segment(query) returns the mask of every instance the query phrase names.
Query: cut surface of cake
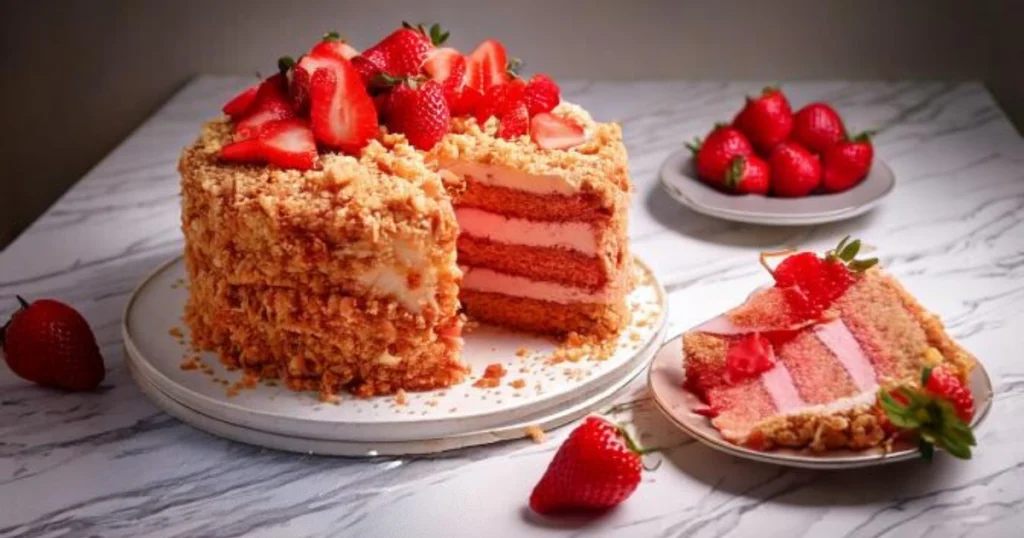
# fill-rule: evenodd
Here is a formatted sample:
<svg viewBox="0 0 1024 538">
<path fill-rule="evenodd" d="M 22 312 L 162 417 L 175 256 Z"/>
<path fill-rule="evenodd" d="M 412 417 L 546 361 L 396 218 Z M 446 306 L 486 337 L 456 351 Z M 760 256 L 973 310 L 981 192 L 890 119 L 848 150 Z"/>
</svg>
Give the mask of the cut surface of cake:
<svg viewBox="0 0 1024 538">
<path fill-rule="evenodd" d="M 742 305 L 704 323 L 683 335 L 685 385 L 708 405 L 703 411 L 727 441 L 764 450 L 777 446 L 810 448 L 816 451 L 841 448 L 861 449 L 881 445 L 894 433 L 889 418 L 880 405 L 878 394 L 905 389 L 921 389 L 922 371 L 939 368 L 964 381 L 975 363 L 974 358 L 947 335 L 940 321 L 921 306 L 895 279 L 868 263 L 837 258 L 844 245 L 823 259 L 809 252 L 792 255 L 774 269 L 775 286 L 755 291 Z"/>
<path fill-rule="evenodd" d="M 269 378 L 284 378 L 293 390 L 348 391 L 364 396 L 446 387 L 464 380 L 469 372 L 461 357 L 462 329 L 466 316 L 511 328 L 550 334 L 613 338 L 629 321 L 626 303 L 632 273 L 626 229 L 631 190 L 620 126 L 595 122 L 582 108 L 560 101 L 557 86 L 546 76 L 521 79 L 506 72 L 504 48 L 491 39 L 468 56 L 438 46 L 439 31 L 405 26 L 361 54 L 329 34 L 297 63 L 282 62 L 281 71 L 226 104 L 226 117 L 209 122 L 181 156 L 182 226 L 190 286 L 185 318 L 196 346 L 217 353 L 222 361 Z"/>
</svg>

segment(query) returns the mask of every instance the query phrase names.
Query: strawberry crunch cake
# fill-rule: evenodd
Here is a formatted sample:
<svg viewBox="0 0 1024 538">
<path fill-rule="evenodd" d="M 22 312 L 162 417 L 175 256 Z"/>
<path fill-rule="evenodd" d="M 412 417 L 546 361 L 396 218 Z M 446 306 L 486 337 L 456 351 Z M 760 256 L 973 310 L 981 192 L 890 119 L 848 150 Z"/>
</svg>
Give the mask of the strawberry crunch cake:
<svg viewBox="0 0 1024 538">
<path fill-rule="evenodd" d="M 895 279 L 876 268 L 877 259 L 856 260 L 861 242 L 845 240 L 823 258 L 809 252 L 792 254 L 773 269 L 761 258 L 775 279 L 775 286 L 756 291 L 742 304 L 683 335 L 685 388 L 700 397 L 707 407 L 697 410 L 707 415 L 726 441 L 758 449 L 778 447 L 809 448 L 815 451 L 844 448 L 861 449 L 882 445 L 899 435 L 915 432 L 925 452 L 935 444 L 956 455 L 968 458 L 974 441 L 968 426 L 973 413 L 973 399 L 965 385 L 976 360 L 948 336 L 939 320 L 925 310 Z"/>
<path fill-rule="evenodd" d="M 404 25 L 362 54 L 331 33 L 299 59 L 281 58 L 279 71 L 225 104 L 225 117 L 209 121 L 180 158 L 185 259 L 190 283 L 185 318 L 197 346 L 217 353 L 223 362 L 271 378 L 283 378 L 293 390 L 350 391 L 361 396 L 445 387 L 462 381 L 469 372 L 461 358 L 463 322 L 468 317 L 512 328 L 548 334 L 610 339 L 628 324 L 631 265 L 626 230 L 631 188 L 621 130 L 617 124 L 597 123 L 582 108 L 561 101 L 558 85 L 548 76 L 519 77 L 500 42 L 489 39 L 468 55 L 443 46 L 445 31 Z"/>
</svg>

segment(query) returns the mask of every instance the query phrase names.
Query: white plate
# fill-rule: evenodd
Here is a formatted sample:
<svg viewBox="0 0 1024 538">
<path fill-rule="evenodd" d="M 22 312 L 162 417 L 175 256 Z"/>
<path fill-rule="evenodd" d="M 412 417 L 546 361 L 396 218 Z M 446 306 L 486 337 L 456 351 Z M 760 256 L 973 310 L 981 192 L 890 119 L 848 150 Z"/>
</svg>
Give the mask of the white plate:
<svg viewBox="0 0 1024 538">
<path fill-rule="evenodd" d="M 230 372 L 211 354 L 203 352 L 201 361 L 213 369 L 212 375 L 180 368 L 188 347 L 168 333 L 176 326 L 188 337 L 188 332 L 180 320 L 188 290 L 175 284 L 186 276 L 181 258 L 164 265 L 142 282 L 129 301 L 124 315 L 123 334 L 128 358 L 146 379 L 173 399 L 209 417 L 243 427 L 282 435 L 357 442 L 397 442 L 442 438 L 501 427 L 543 413 L 550 413 L 596 395 L 650 358 L 663 336 L 665 319 L 663 290 L 643 262 L 636 261 L 641 283 L 628 297 L 634 312 L 634 323 L 620 335 L 616 352 L 606 360 L 583 360 L 550 365 L 541 358 L 516 356 L 521 347 L 547 357 L 557 346 L 550 340 L 483 325 L 465 336 L 464 358 L 473 370 L 467 382 L 446 389 L 408 394 L 408 404 L 399 406 L 391 396 L 365 399 L 342 396 L 340 404 L 319 402 L 315 392 L 294 392 L 281 385 L 273 386 L 263 383 L 229 397 L 227 387 L 214 381 L 219 378 L 233 383 L 242 377 L 241 371 Z M 472 383 L 490 363 L 502 363 L 508 372 L 499 387 L 492 389 L 473 388 Z M 514 379 L 523 379 L 527 386 L 517 390 L 508 384 Z"/>
<path fill-rule="evenodd" d="M 371 457 L 428 454 L 524 438 L 528 436 L 527 428 L 533 426 L 548 431 L 571 422 L 592 412 L 597 412 L 614 401 L 619 391 L 645 370 L 656 348 L 652 347 L 644 360 L 638 361 L 632 371 L 597 393 L 560 409 L 497 428 L 444 438 L 400 442 L 354 442 L 283 435 L 244 427 L 210 417 L 186 406 L 161 391 L 141 373 L 132 361 L 128 363 L 130 373 L 142 391 L 156 406 L 178 419 L 208 433 L 235 441 L 285 451 L 333 456 Z"/>
<path fill-rule="evenodd" d="M 671 154 L 662 165 L 660 172 L 662 186 L 677 201 L 696 212 L 731 221 L 767 225 L 814 225 L 848 219 L 862 214 L 872 209 L 894 189 L 895 175 L 887 164 L 876 157 L 870 172 L 863 182 L 852 189 L 840 193 L 813 195 L 801 198 L 779 198 L 754 195 L 730 195 L 714 189 L 698 179 L 693 168 L 693 162 L 688 149 L 684 148 Z"/>
<path fill-rule="evenodd" d="M 654 400 L 661 411 L 671 422 L 703 443 L 715 449 L 735 456 L 778 465 L 816 469 L 846 469 L 878 465 L 920 458 L 917 447 L 904 443 L 886 454 L 880 447 L 861 451 L 839 450 L 816 453 L 809 450 L 778 448 L 768 451 L 759 451 L 736 445 L 724 440 L 707 417 L 693 412 L 694 408 L 702 405 L 698 397 L 683 388 L 684 378 L 682 340 L 681 335 L 667 341 L 658 352 L 649 369 L 648 384 Z M 974 398 L 976 410 L 971 427 L 976 427 L 985 417 L 991 406 L 993 394 L 991 381 L 981 362 L 972 372 L 969 381 Z"/>
</svg>

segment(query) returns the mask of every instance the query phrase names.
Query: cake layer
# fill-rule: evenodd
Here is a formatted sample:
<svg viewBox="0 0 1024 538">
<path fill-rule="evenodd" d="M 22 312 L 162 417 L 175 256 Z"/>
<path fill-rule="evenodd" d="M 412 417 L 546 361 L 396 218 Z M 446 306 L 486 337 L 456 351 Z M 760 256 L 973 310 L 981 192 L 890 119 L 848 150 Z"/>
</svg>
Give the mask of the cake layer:
<svg viewBox="0 0 1024 538">
<path fill-rule="evenodd" d="M 592 290 L 600 289 L 608 280 L 604 266 L 597 259 L 563 249 L 541 248 L 504 244 L 479 239 L 466 235 L 461 235 L 458 241 L 458 258 L 460 263 L 469 266 L 487 268 L 507 274 L 526 277 L 535 280 L 549 281 Z"/>
<path fill-rule="evenodd" d="M 570 220 L 584 222 L 609 219 L 612 215 L 612 209 L 601 205 L 601 200 L 597 197 L 580 194 L 564 195 L 555 194 L 542 195 L 506 187 L 499 187 L 484 185 L 470 177 L 465 179 L 465 189 L 456 198 L 455 202 L 458 207 L 469 207 L 518 218 L 546 221 L 559 221 Z"/>
<path fill-rule="evenodd" d="M 458 207 L 455 212 L 460 231 L 460 237 L 467 236 L 497 243 L 554 249 L 564 249 L 592 257 L 598 255 L 598 243 L 595 230 L 590 223 L 577 221 L 540 221 L 508 216 L 470 207 Z"/>
<path fill-rule="evenodd" d="M 556 282 L 533 279 L 500 272 L 487 268 L 467 266 L 461 266 L 463 272 L 462 291 L 466 290 L 499 294 L 561 304 L 586 303 L 610 303 L 621 299 L 622 292 L 613 282 L 595 290 L 570 286 Z"/>
<path fill-rule="evenodd" d="M 542 300 L 476 291 L 464 288 L 460 294 L 460 300 L 471 318 L 492 324 L 544 334 L 564 335 L 572 332 L 602 338 L 613 336 L 629 324 L 630 312 L 624 300 L 605 304 L 597 303 L 581 303 L 565 304 Z"/>
</svg>

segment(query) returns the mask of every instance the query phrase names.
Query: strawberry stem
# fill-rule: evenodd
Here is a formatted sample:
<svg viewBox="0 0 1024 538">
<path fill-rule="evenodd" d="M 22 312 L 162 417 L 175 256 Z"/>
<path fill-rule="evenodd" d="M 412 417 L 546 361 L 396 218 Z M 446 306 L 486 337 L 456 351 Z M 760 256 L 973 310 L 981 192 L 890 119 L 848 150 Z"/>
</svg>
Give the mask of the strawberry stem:
<svg viewBox="0 0 1024 538">
<path fill-rule="evenodd" d="M 322 37 L 322 41 L 342 41 L 340 33 L 336 31 L 332 31 L 325 33 Z"/>
<path fill-rule="evenodd" d="M 20 304 L 22 308 L 27 308 L 31 305 L 21 296 L 16 294 L 16 298 Z"/>
<path fill-rule="evenodd" d="M 685 143 L 685 145 L 695 156 L 699 151 L 703 142 L 701 137 L 695 137 L 693 141 Z"/>
<path fill-rule="evenodd" d="M 796 252 L 795 249 L 787 248 L 787 249 L 776 251 L 761 252 L 759 256 L 759 262 L 774 278 L 774 271 L 768 264 L 767 259 L 773 257 L 787 256 Z"/>
</svg>

